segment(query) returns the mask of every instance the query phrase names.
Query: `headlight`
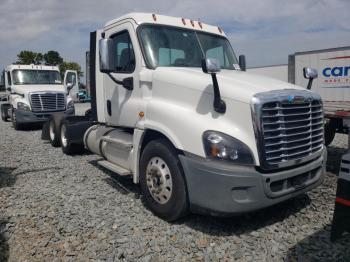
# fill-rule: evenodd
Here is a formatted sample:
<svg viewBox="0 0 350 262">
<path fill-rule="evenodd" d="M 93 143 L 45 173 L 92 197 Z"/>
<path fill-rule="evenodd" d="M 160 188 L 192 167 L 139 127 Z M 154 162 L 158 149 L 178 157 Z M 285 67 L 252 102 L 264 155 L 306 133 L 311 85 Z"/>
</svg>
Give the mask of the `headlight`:
<svg viewBox="0 0 350 262">
<path fill-rule="evenodd" d="M 17 109 L 21 110 L 30 111 L 30 109 L 29 105 L 26 104 L 22 102 L 18 102 L 17 105 Z"/>
<path fill-rule="evenodd" d="M 69 101 L 67 105 L 67 109 L 72 108 L 74 108 L 74 101 L 72 100 L 70 101 Z"/>
<path fill-rule="evenodd" d="M 224 160 L 232 162 L 236 164 L 245 165 L 254 165 L 254 159 L 251 151 L 247 145 L 236 139 L 232 137 L 219 132 L 211 131 L 206 131 L 203 135 L 203 142 L 205 151 L 208 158 L 215 159 Z"/>
</svg>

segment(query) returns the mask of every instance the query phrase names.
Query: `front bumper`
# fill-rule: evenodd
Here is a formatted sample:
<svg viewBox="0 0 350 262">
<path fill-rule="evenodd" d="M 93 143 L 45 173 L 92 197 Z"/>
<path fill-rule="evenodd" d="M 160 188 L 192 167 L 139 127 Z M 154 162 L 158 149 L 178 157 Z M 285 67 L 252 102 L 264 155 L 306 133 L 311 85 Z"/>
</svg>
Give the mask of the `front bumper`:
<svg viewBox="0 0 350 262">
<path fill-rule="evenodd" d="M 16 115 L 16 119 L 18 123 L 40 123 L 48 121 L 53 112 L 48 113 L 46 112 L 38 113 L 34 113 L 30 111 L 20 110 L 15 109 Z M 73 115 L 75 114 L 75 110 L 74 107 L 72 108 L 70 108 L 64 112 L 67 115 Z"/>
<path fill-rule="evenodd" d="M 258 171 L 253 167 L 236 166 L 206 159 L 181 155 L 179 156 L 184 170 L 186 180 L 191 211 L 197 213 L 208 213 L 214 215 L 231 215 L 240 214 L 256 210 L 276 204 L 306 192 L 316 187 L 321 184 L 324 176 L 326 159 L 326 150 L 324 150 L 322 155 L 307 164 L 292 169 L 271 173 L 262 173 Z"/>
</svg>

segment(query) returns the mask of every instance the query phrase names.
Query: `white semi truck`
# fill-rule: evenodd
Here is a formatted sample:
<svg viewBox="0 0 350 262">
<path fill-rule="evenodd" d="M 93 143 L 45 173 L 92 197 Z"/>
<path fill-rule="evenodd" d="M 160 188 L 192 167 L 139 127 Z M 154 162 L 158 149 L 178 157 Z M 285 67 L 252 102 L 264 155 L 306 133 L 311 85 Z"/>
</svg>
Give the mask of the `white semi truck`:
<svg viewBox="0 0 350 262">
<path fill-rule="evenodd" d="M 8 93 L 8 103 L 1 104 L 1 116 L 3 121 L 11 120 L 14 128 L 17 130 L 23 128 L 26 124 L 37 123 L 42 123 L 47 121 L 53 112 L 63 112 L 69 115 L 74 115 L 74 102 L 69 94 L 76 93 L 78 89 L 77 75 L 77 71 L 68 70 L 65 72 L 64 81 L 62 82 L 58 66 L 30 65 L 8 65 L 4 72 L 4 82 L 6 90 Z"/>
<path fill-rule="evenodd" d="M 266 76 L 281 80 L 304 87 L 307 83 L 303 75 L 303 67 L 312 67 L 317 69 L 319 73 L 319 78 L 314 81 L 312 87 L 312 91 L 316 92 L 322 97 L 325 117 L 325 141 L 326 145 L 330 144 L 334 138 L 336 132 L 341 133 L 348 134 L 349 130 L 345 120 L 350 118 L 350 46 L 343 47 L 309 51 L 301 52 L 297 52 L 288 57 L 288 64 L 282 65 L 266 66 L 248 69 L 249 72 Z"/>
<path fill-rule="evenodd" d="M 43 127 L 42 139 L 50 139 L 53 145 L 60 145 L 65 153 L 71 154 L 85 148 L 103 157 L 98 164 L 122 176 L 132 176 L 134 183 L 139 183 L 146 203 L 155 214 L 166 220 L 173 221 L 184 215 L 189 211 L 213 214 L 240 214 L 272 205 L 306 192 L 319 185 L 323 178 L 326 159 L 323 134 L 323 110 L 320 96 L 301 87 L 245 72 L 245 60 L 243 55 L 238 60 L 222 29 L 218 27 L 187 19 L 144 13 L 132 13 L 110 21 L 101 29 L 90 34 L 90 82 L 92 106 L 85 116 L 68 117 L 61 114 L 54 114 L 51 120 Z M 306 70 L 306 78 L 315 78 L 315 71 Z"/>
</svg>

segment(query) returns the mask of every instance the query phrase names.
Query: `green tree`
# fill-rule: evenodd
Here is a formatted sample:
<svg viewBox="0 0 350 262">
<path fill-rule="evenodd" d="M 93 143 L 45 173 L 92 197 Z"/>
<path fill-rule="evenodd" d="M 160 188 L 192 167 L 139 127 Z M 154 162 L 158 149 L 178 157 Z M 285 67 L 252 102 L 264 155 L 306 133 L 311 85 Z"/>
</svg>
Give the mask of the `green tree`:
<svg viewBox="0 0 350 262">
<path fill-rule="evenodd" d="M 81 66 L 78 63 L 74 62 L 62 62 L 64 63 L 60 64 L 59 68 L 62 76 L 63 76 L 66 70 L 76 70 L 78 73 L 78 78 L 83 77 L 84 74 L 83 73 L 81 70 Z"/>
<path fill-rule="evenodd" d="M 64 61 L 63 59 L 57 51 L 51 50 L 49 51 L 43 56 L 44 62 L 46 65 L 50 65 L 57 66 L 61 65 Z"/>
<path fill-rule="evenodd" d="M 40 53 L 34 52 L 33 51 L 23 50 L 17 55 L 17 59 L 16 64 L 33 64 L 37 65 L 42 63 L 43 57 L 44 56 Z"/>
</svg>

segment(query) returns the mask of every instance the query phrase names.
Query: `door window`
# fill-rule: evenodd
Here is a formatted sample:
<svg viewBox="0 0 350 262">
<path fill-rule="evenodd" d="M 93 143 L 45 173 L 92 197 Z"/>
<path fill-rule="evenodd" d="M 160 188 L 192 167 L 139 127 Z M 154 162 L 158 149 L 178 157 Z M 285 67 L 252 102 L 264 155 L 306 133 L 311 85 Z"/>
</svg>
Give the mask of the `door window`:
<svg viewBox="0 0 350 262">
<path fill-rule="evenodd" d="M 128 31 L 124 31 L 112 37 L 115 48 L 115 52 L 116 58 L 114 60 L 116 64 L 115 66 L 116 72 L 123 73 L 132 73 L 135 69 L 135 57 L 133 48 L 130 37 Z"/>
<path fill-rule="evenodd" d="M 76 85 L 76 76 L 75 72 L 68 72 L 66 78 L 66 84 L 71 83 L 73 86 Z"/>
<path fill-rule="evenodd" d="M 11 74 L 9 70 L 7 73 L 7 77 L 8 85 L 11 86 L 12 85 Z"/>
</svg>

